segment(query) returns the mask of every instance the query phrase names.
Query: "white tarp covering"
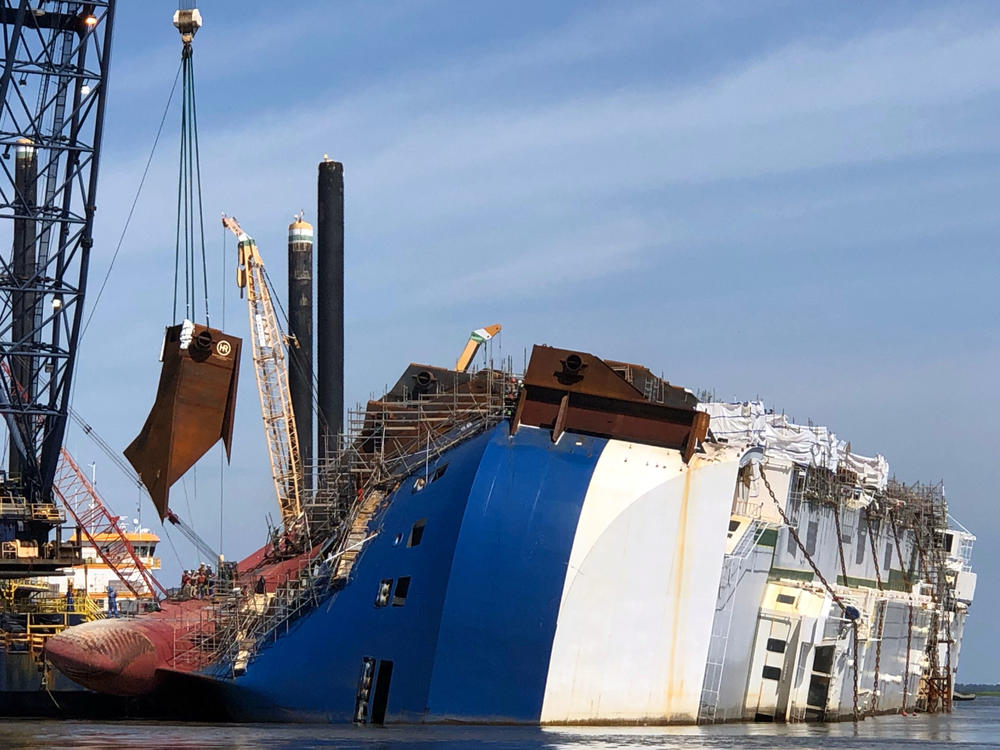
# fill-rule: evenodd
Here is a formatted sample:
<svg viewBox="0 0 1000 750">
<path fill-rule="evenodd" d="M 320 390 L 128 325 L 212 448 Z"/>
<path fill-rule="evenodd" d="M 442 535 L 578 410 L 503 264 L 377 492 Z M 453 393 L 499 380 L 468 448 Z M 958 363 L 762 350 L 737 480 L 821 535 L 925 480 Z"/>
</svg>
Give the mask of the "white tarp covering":
<svg viewBox="0 0 1000 750">
<path fill-rule="evenodd" d="M 888 463 L 883 456 L 865 457 L 849 452 L 845 443 L 826 427 L 792 424 L 785 415 L 768 412 L 761 401 L 739 403 L 703 402 L 696 407 L 711 416 L 710 429 L 715 437 L 729 441 L 746 440 L 764 447 L 766 454 L 787 459 L 799 465 L 823 467 L 835 472 L 841 465 L 857 474 L 864 485 L 885 489 L 888 477 Z"/>
</svg>

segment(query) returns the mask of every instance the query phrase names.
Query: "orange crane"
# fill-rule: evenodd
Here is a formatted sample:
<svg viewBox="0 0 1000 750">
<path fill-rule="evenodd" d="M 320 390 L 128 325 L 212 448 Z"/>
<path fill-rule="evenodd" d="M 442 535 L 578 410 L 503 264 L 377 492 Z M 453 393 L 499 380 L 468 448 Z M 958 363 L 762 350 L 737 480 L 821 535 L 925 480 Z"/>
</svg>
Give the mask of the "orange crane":
<svg viewBox="0 0 1000 750">
<path fill-rule="evenodd" d="M 237 285 L 247 293 L 253 359 L 268 447 L 273 480 L 283 525 L 286 530 L 293 528 L 302 518 L 302 465 L 298 437 L 291 400 L 285 351 L 286 338 L 279 327 L 261 256 L 254 240 L 240 226 L 236 220 L 223 214 L 222 224 L 238 238 Z"/>
</svg>

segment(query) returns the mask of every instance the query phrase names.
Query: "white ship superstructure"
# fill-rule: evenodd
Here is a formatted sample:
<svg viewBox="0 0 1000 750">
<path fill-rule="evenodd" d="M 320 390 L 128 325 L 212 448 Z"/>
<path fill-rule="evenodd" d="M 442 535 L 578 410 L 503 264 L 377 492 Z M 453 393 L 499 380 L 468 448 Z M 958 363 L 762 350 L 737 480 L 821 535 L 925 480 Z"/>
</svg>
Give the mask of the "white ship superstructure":
<svg viewBox="0 0 1000 750">
<path fill-rule="evenodd" d="M 153 595 L 142 578 L 137 577 L 133 585 L 138 592 L 138 596 L 121 580 L 120 573 L 107 564 L 93 544 L 86 539 L 81 544 L 82 562 L 67 571 L 67 577 L 51 582 L 50 586 L 64 597 L 71 582 L 76 596 L 81 596 L 84 591 L 87 598 L 93 601 L 97 608 L 105 613 L 109 612 L 108 589 L 114 592 L 119 613 L 127 615 L 141 611 L 144 603 L 154 601 Z M 161 559 L 155 555 L 160 538 L 149 529 L 136 526 L 130 529 L 123 529 L 122 533 L 135 552 L 137 558 L 147 570 L 155 573 L 161 566 Z M 119 544 L 121 536 L 110 532 L 94 534 L 93 541 L 99 545 Z"/>
<path fill-rule="evenodd" d="M 859 456 L 825 427 L 793 424 L 785 415 L 769 412 L 759 401 L 739 404 L 707 403 L 698 406 L 711 415 L 710 432 L 717 440 L 750 445 L 742 460 L 733 503 L 729 545 L 720 583 L 699 715 L 700 722 L 743 720 L 774 721 L 822 720 L 918 709 L 933 710 L 949 707 L 964 623 L 977 583 L 970 564 L 974 536 L 949 517 L 942 485 L 906 485 L 890 477 L 886 458 Z"/>
</svg>

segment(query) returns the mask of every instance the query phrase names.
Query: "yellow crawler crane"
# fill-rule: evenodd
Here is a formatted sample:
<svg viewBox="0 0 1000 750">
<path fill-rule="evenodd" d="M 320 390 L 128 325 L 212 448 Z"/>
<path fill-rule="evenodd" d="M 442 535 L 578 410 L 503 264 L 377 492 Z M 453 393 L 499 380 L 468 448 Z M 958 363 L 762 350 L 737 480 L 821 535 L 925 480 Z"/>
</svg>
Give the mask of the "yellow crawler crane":
<svg viewBox="0 0 1000 750">
<path fill-rule="evenodd" d="M 234 218 L 223 215 L 222 222 L 238 239 L 237 284 L 247 295 L 253 358 L 275 489 L 285 531 L 293 530 L 302 518 L 301 498 L 302 474 L 301 458 L 289 387 L 287 363 L 285 357 L 285 338 L 279 327 L 265 276 L 264 266 L 255 241 L 242 229 Z"/>
</svg>

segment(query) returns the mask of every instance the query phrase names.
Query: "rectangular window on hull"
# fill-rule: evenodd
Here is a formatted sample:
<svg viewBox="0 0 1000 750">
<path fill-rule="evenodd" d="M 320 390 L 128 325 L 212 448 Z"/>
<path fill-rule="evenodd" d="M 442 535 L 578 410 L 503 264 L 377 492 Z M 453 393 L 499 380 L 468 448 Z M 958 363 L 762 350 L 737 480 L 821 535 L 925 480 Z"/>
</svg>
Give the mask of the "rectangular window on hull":
<svg viewBox="0 0 1000 750">
<path fill-rule="evenodd" d="M 410 577 L 406 576 L 398 579 L 392 601 L 392 607 L 398 607 L 402 606 L 405 604 L 410 583 Z"/>
<path fill-rule="evenodd" d="M 786 649 L 786 641 L 784 640 L 773 638 L 768 638 L 766 645 L 766 650 L 775 653 L 784 653 Z"/>
<path fill-rule="evenodd" d="M 787 536 L 787 553 L 794 558 L 797 555 L 798 547 L 792 532 L 792 527 L 787 527 L 784 531 Z"/>
<path fill-rule="evenodd" d="M 884 569 L 886 573 L 890 570 L 893 560 L 893 541 L 888 541 L 886 545 L 886 549 L 884 561 Z"/>
<path fill-rule="evenodd" d="M 857 533 L 857 542 L 855 558 L 855 564 L 863 564 L 865 557 L 865 549 L 867 542 L 867 530 L 865 522 L 860 522 Z"/>
<path fill-rule="evenodd" d="M 767 679 L 780 680 L 781 676 L 781 669 L 777 667 L 769 666 L 764 666 L 762 672 L 762 678 Z"/>
<path fill-rule="evenodd" d="M 835 653 L 835 647 L 831 645 L 829 646 L 820 646 L 815 649 L 813 667 L 813 671 L 831 675 L 833 667 L 833 661 Z M 819 705 L 814 703 L 810 700 L 810 705 Z"/>
<path fill-rule="evenodd" d="M 849 511 L 842 513 L 840 521 L 841 529 L 841 540 L 843 544 L 852 544 L 856 526 L 858 523 L 858 511 Z"/>
<path fill-rule="evenodd" d="M 810 520 L 808 523 L 807 539 L 805 544 L 806 552 L 810 557 L 814 555 L 816 550 L 816 545 L 818 533 L 818 521 L 814 520 Z"/>
<path fill-rule="evenodd" d="M 807 704 L 820 710 L 819 716 L 817 720 L 821 719 L 826 706 L 829 689 L 829 678 L 817 675 L 812 675 L 810 682 L 807 697 Z"/>
<path fill-rule="evenodd" d="M 383 659 L 379 663 L 372 704 L 371 717 L 371 724 L 380 725 L 384 724 L 389 691 L 389 687 L 393 668 L 393 661 Z"/>
<path fill-rule="evenodd" d="M 417 546 L 421 543 L 422 537 L 426 523 L 426 518 L 418 521 L 413 524 L 407 544 L 407 547 L 413 547 Z"/>
<path fill-rule="evenodd" d="M 796 597 L 791 595 L 778 593 L 775 600 L 779 603 L 794 605 L 796 602 Z"/>
<path fill-rule="evenodd" d="M 944 549 L 946 553 L 950 554 L 954 554 L 954 535 L 950 533 L 946 533 L 944 536 Z"/>
</svg>

